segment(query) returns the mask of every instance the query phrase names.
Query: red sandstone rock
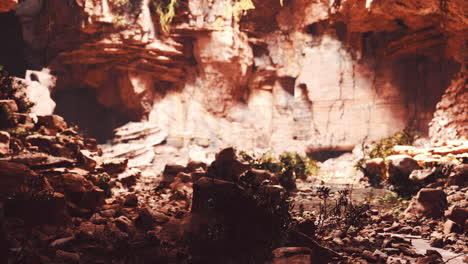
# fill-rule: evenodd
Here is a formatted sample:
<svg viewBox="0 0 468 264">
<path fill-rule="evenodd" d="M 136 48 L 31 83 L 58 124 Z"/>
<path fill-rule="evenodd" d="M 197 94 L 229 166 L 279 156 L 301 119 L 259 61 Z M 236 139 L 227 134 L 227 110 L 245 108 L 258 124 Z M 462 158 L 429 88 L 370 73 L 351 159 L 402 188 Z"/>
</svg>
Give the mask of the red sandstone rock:
<svg viewBox="0 0 468 264">
<path fill-rule="evenodd" d="M 0 131 L 0 155 L 5 155 L 9 153 L 10 149 L 10 137 L 9 133 L 4 131 Z"/>
<path fill-rule="evenodd" d="M 48 115 L 44 116 L 38 116 L 38 125 L 44 127 L 44 130 L 47 135 L 54 135 L 58 132 L 64 131 L 67 127 L 67 123 L 64 121 L 63 117 L 56 115 Z"/>
<path fill-rule="evenodd" d="M 429 217 L 436 218 L 440 217 L 444 215 L 444 211 L 447 207 L 447 202 L 446 195 L 443 190 L 426 188 L 421 189 L 405 211 L 405 215 L 409 218 L 416 216 L 424 216 Z"/>
</svg>

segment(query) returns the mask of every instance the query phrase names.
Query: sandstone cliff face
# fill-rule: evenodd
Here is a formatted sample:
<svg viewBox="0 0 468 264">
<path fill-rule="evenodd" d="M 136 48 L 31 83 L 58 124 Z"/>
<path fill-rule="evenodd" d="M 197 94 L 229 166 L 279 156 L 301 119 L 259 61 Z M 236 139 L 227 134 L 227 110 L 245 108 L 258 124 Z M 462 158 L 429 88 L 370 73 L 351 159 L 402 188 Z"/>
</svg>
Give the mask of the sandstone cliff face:
<svg viewBox="0 0 468 264">
<path fill-rule="evenodd" d="M 13 0 L 8 0 L 6 1 L 2 1 L 0 4 L 0 12 L 7 12 L 11 10 L 17 3 L 17 1 Z"/>
<path fill-rule="evenodd" d="M 432 120 L 429 132 L 432 139 L 441 141 L 446 140 L 450 140 L 462 138 L 466 138 L 468 134 L 468 89 L 466 76 L 466 72 L 461 72 L 452 82 L 440 101 L 437 105 L 437 109 Z"/>
<path fill-rule="evenodd" d="M 133 1 L 99 0 L 88 1 L 26 0 L 14 8 L 22 21 L 24 38 L 29 47 L 29 63 L 37 67 L 48 66 L 57 77 L 55 93 L 59 105 L 69 105 L 83 94 L 96 98 L 98 113 L 91 113 L 92 107 L 62 107 L 61 115 L 78 112 L 99 117 L 90 127 L 117 126 L 130 120 L 142 122 L 139 136 L 130 136 L 131 140 L 145 141 L 144 163 L 152 160 L 157 152 L 152 148 L 162 142 L 193 155 L 204 149 L 218 149 L 223 146 L 232 145 L 245 149 L 260 148 L 278 151 L 328 148 L 348 150 L 364 140 L 374 140 L 410 126 L 426 133 L 436 105 L 455 74 L 464 63 L 467 20 L 463 13 L 463 1 L 364 1 L 360 0 L 326 1 L 289 0 L 282 5 L 278 0 L 253 0 L 255 9 L 240 11 L 232 0 L 180 0 L 169 34 L 163 32 L 149 0 Z M 462 136 L 465 117 L 457 115 L 460 108 L 451 107 L 452 102 L 466 97 L 465 85 L 452 83 L 443 100 L 451 103 L 440 103 L 433 124 L 433 136 L 438 137 L 448 128 L 456 131 L 451 138 Z M 440 120 L 455 117 L 462 120 L 439 126 Z M 62 99 L 64 94 L 74 94 L 71 100 Z M 148 128 L 155 133 L 154 140 L 147 134 Z M 464 81 L 462 74 L 455 83 Z"/>
</svg>

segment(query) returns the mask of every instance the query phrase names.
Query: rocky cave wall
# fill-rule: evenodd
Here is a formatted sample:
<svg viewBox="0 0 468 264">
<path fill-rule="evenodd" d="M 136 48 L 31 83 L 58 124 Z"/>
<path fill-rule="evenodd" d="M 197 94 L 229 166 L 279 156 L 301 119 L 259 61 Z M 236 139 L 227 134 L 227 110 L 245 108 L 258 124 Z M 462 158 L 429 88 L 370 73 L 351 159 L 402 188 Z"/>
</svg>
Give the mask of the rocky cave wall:
<svg viewBox="0 0 468 264">
<path fill-rule="evenodd" d="M 444 91 L 450 86 L 439 105 L 431 127 L 431 135 L 435 138 L 455 138 L 466 135 L 466 109 L 462 99 L 466 97 L 465 63 L 467 18 L 463 13 L 463 1 L 363 1 L 359 0 L 323 1 L 289 0 L 282 5 L 278 0 L 253 0 L 254 9 L 241 11 L 233 0 L 180 0 L 170 33 L 162 31 L 150 0 L 132 1 L 98 0 L 89 1 L 25 0 L 14 8 L 22 23 L 29 68 L 48 67 L 58 80 L 53 91 L 58 105 L 71 105 L 70 93 L 77 97 L 94 96 L 96 100 L 87 106 L 75 103 L 75 107 L 58 107 L 56 111 L 82 126 L 102 140 L 109 138 L 109 130 L 130 121 L 137 121 L 115 131 L 114 142 L 126 151 L 109 151 L 119 156 L 140 154 L 145 157 L 140 163 L 150 162 L 154 157 L 154 147 L 161 143 L 189 151 L 189 155 L 197 155 L 205 150 L 215 151 L 224 146 L 233 145 L 243 149 L 263 149 L 300 151 L 319 149 L 349 150 L 364 140 L 372 141 L 408 127 L 416 129 L 423 134 L 428 134 L 428 124 Z M 142 145 L 136 150 L 129 140 Z"/>
</svg>

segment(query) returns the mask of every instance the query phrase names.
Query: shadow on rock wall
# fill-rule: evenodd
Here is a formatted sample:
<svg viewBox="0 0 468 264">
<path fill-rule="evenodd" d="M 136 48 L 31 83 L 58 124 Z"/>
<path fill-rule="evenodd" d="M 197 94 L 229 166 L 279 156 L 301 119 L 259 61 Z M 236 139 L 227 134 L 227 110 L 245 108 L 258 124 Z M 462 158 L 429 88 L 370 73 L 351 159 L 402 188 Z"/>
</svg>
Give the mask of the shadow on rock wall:
<svg viewBox="0 0 468 264">
<path fill-rule="evenodd" d="M 121 115 L 103 106 L 97 102 L 95 92 L 93 89 L 87 88 L 63 90 L 54 94 L 53 98 L 57 105 L 54 113 L 62 116 L 69 122 L 78 126 L 85 135 L 96 138 L 99 143 L 104 143 L 113 137 L 113 130 L 118 127 L 130 121 Z"/>
</svg>

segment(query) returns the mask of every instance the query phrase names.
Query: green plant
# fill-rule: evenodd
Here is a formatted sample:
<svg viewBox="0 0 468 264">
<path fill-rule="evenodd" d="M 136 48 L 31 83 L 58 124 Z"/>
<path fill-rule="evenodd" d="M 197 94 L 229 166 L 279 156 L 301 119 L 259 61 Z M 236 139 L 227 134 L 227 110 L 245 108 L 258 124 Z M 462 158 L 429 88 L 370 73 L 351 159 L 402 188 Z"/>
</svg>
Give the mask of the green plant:
<svg viewBox="0 0 468 264">
<path fill-rule="evenodd" d="M 114 25 L 118 28 L 124 28 L 129 26 L 133 24 L 136 20 L 141 12 L 141 8 L 142 0 L 110 0 L 109 2 L 111 10 L 114 15 L 113 21 Z"/>
<path fill-rule="evenodd" d="M 371 150 L 368 155 L 361 159 L 357 161 L 354 165 L 355 168 L 364 172 L 365 176 L 369 178 L 371 185 L 380 185 L 384 175 L 372 175 L 368 174 L 364 166 L 367 160 L 377 158 L 381 158 L 385 160 L 387 157 L 393 154 L 393 147 L 397 145 L 412 145 L 415 139 L 416 139 L 416 135 L 408 129 L 404 129 L 403 131 L 398 132 L 391 136 L 380 140 L 373 145 Z"/>
<path fill-rule="evenodd" d="M 316 161 L 304 156 L 299 155 L 298 153 L 286 152 L 282 153 L 279 157 L 275 157 L 271 152 L 267 152 L 259 157 L 241 150 L 239 155 L 244 161 L 248 162 L 251 167 L 258 169 L 267 170 L 278 176 L 278 179 L 281 185 L 287 189 L 293 189 L 295 186 L 295 179 L 297 178 L 306 179 L 310 175 L 318 175 L 319 168 Z"/>
<path fill-rule="evenodd" d="M 317 229 L 317 233 L 323 235 L 327 231 L 340 229 L 346 234 L 351 227 L 358 229 L 360 229 L 367 223 L 368 213 L 371 207 L 369 203 L 354 203 L 351 199 L 351 189 L 343 189 L 333 193 L 330 188 L 325 186 L 317 187 L 315 195 L 320 199 L 318 215 L 315 217 L 315 222 Z"/>
<path fill-rule="evenodd" d="M 170 25 L 175 15 L 175 10 L 178 5 L 178 0 L 153 0 L 153 2 L 152 2 L 158 16 L 160 25 L 163 32 L 169 32 L 170 28 Z"/>
</svg>

